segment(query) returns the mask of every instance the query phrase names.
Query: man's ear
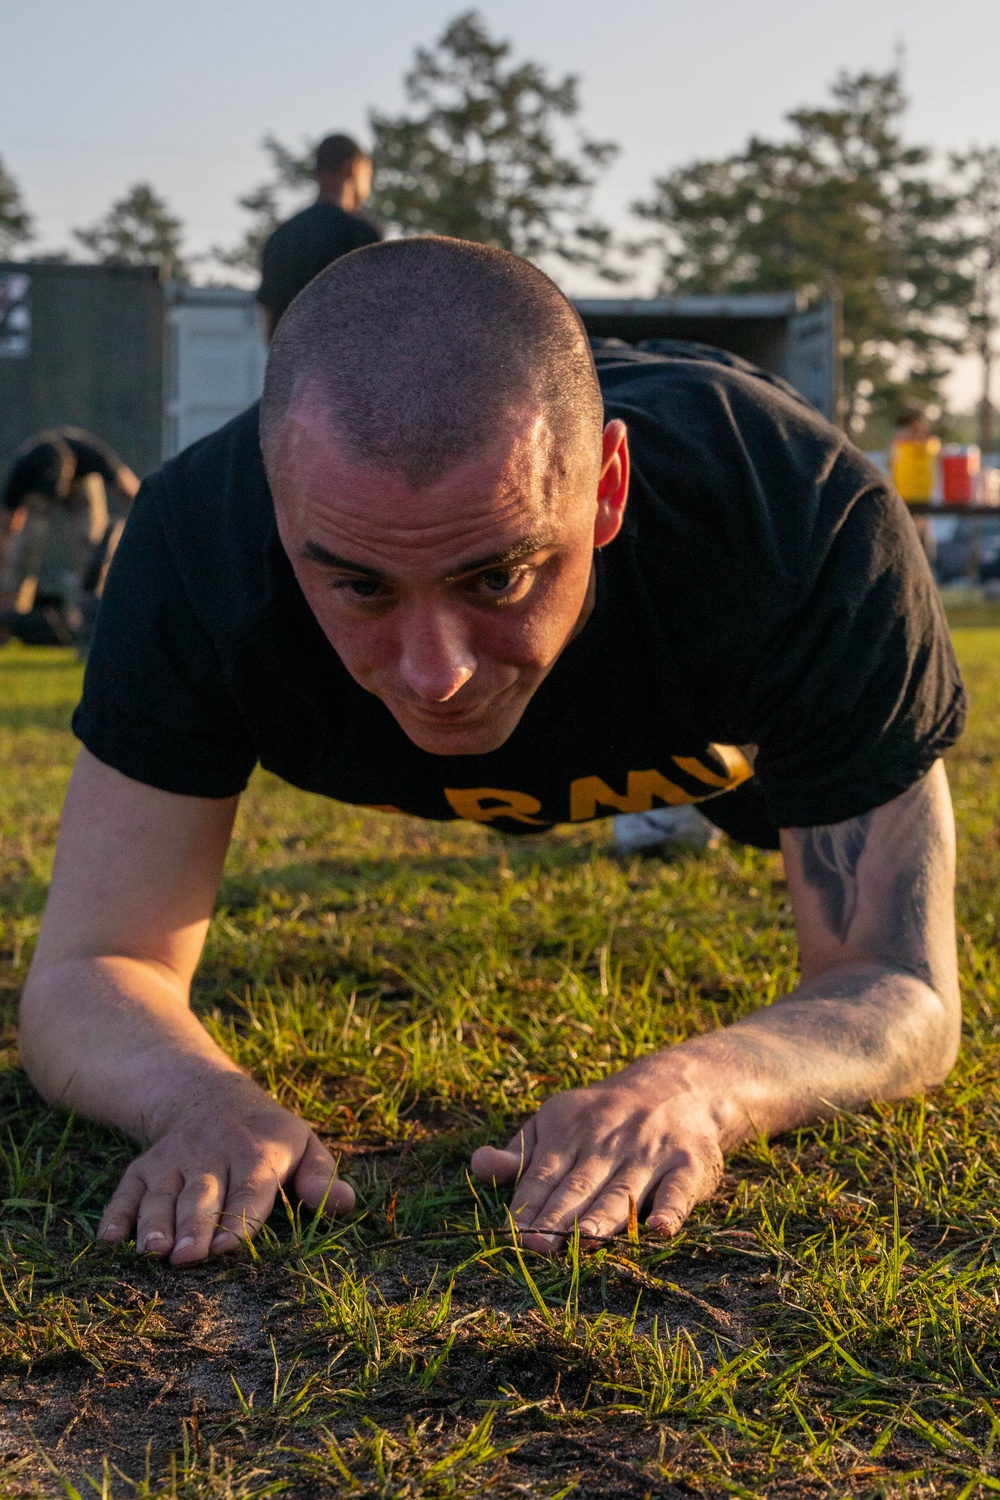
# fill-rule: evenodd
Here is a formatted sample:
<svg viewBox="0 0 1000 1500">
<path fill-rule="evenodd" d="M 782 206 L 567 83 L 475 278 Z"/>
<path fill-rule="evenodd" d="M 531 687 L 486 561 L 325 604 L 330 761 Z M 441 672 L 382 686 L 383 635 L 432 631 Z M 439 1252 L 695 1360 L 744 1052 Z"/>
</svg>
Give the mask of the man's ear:
<svg viewBox="0 0 1000 1500">
<path fill-rule="evenodd" d="M 628 493 L 630 467 L 626 426 L 622 421 L 615 419 L 606 424 L 603 434 L 602 464 L 598 487 L 594 539 L 595 548 L 601 548 L 613 541 L 621 529 Z"/>
</svg>

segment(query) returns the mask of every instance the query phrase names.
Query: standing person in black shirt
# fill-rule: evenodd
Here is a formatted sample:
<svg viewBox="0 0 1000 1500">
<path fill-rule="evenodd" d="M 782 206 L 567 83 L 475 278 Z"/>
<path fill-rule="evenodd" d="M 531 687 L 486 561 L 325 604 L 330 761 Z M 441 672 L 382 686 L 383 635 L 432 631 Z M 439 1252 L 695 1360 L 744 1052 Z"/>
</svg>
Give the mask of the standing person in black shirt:
<svg viewBox="0 0 1000 1500">
<path fill-rule="evenodd" d="M 234 1247 L 267 1217 L 282 1182 L 310 1206 L 349 1209 L 355 1196 L 308 1125 L 262 1092 L 209 1037 L 189 1008 L 189 989 L 211 915 L 239 795 L 257 761 L 308 791 L 432 818 L 467 818 L 516 834 L 606 815 L 695 802 L 735 837 L 782 846 L 801 955 L 800 987 L 735 1024 L 644 1057 L 592 1087 L 555 1093 L 504 1147 L 480 1147 L 471 1164 L 480 1178 L 516 1184 L 511 1208 L 532 1248 L 555 1248 L 578 1221 L 582 1236 L 612 1235 L 643 1204 L 651 1228 L 669 1236 L 718 1182 L 724 1153 L 746 1140 L 941 1082 L 956 1058 L 960 1019 L 953 912 L 954 834 L 942 753 L 961 733 L 965 700 L 937 593 L 904 505 L 860 452 L 789 389 L 738 360 L 679 345 L 662 354 L 609 347 L 593 359 L 576 312 L 539 270 L 499 250 L 430 238 L 388 243 L 350 255 L 312 282 L 276 331 L 260 415 L 252 410 L 178 457 L 143 487 L 110 574 L 75 730 L 84 743 L 65 804 L 50 898 L 22 1005 L 21 1050 L 28 1072 L 46 1099 L 125 1129 L 144 1144 L 104 1212 L 100 1234 L 184 1264 Z"/>
<path fill-rule="evenodd" d="M 346 253 L 381 240 L 380 230 L 360 214 L 371 192 L 372 160 L 351 137 L 337 133 L 322 140 L 316 150 L 317 199 L 314 203 L 277 227 L 266 242 L 262 257 L 262 277 L 257 299 L 264 309 L 268 339 L 290 302 L 320 271 Z"/>
</svg>

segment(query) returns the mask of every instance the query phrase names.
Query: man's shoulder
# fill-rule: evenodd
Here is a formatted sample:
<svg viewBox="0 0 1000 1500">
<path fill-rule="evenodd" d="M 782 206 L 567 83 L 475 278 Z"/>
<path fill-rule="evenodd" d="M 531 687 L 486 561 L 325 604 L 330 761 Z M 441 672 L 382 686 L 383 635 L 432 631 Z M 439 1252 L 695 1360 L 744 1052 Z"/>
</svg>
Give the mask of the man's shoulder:
<svg viewBox="0 0 1000 1500">
<path fill-rule="evenodd" d="M 693 402 L 708 411 L 719 403 L 735 399 L 742 405 L 759 406 L 771 412 L 788 411 L 797 418 L 825 427 L 830 434 L 836 432 L 799 392 L 785 380 L 724 349 L 694 341 L 651 339 L 634 346 L 615 340 L 594 339 L 592 345 L 600 384 L 607 400 L 621 399 L 646 405 L 668 416 L 671 410 L 687 410 Z"/>
<path fill-rule="evenodd" d="M 230 619 L 234 629 L 246 604 L 266 600 L 272 588 L 271 546 L 276 530 L 273 502 L 259 446 L 258 407 L 256 403 L 234 419 L 166 462 L 148 484 L 171 555 L 199 613 L 212 617 L 214 631 Z"/>
<path fill-rule="evenodd" d="M 337 205 L 319 201 L 309 205 L 278 225 L 270 236 L 268 244 L 279 246 L 327 237 L 343 237 L 350 234 L 360 225 L 371 227 L 361 216 L 350 213 Z"/>
<path fill-rule="evenodd" d="M 786 381 L 726 351 L 706 345 L 660 340 L 636 347 L 600 340 L 594 352 L 607 415 L 626 420 L 634 459 L 656 491 L 672 491 L 683 506 L 685 495 L 708 517 L 714 501 L 730 510 L 742 491 L 745 501 L 787 511 L 801 523 L 816 516 L 812 502 L 819 490 L 844 491 L 845 500 L 870 486 L 884 487 L 884 477 L 847 438 Z"/>
</svg>

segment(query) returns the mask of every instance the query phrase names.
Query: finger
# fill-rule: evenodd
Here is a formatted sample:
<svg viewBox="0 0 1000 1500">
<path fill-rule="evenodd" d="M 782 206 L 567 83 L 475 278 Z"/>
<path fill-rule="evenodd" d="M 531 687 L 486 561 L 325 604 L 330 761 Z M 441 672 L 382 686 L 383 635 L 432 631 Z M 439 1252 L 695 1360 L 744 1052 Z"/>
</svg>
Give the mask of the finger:
<svg viewBox="0 0 1000 1500">
<path fill-rule="evenodd" d="M 589 1215 L 592 1206 L 605 1190 L 614 1170 L 614 1163 L 602 1157 L 590 1156 L 575 1164 L 553 1188 L 546 1202 L 537 1212 L 530 1224 L 530 1237 L 525 1234 L 525 1244 L 531 1249 L 548 1250 L 558 1248 L 582 1216 Z"/>
<path fill-rule="evenodd" d="M 520 1180 L 511 1202 L 511 1215 L 519 1228 L 533 1230 L 549 1226 L 549 1201 L 559 1192 L 588 1192 L 589 1174 L 598 1174 L 595 1186 L 600 1184 L 602 1174 L 599 1162 L 593 1157 L 586 1159 L 580 1172 L 575 1171 L 576 1151 L 574 1146 L 562 1153 L 551 1151 L 536 1152 L 530 1167 Z M 538 1244 L 526 1241 L 530 1248 L 549 1250 L 557 1246 L 559 1237 L 540 1235 Z"/>
<path fill-rule="evenodd" d="M 147 1189 L 146 1184 L 133 1163 L 127 1168 L 104 1210 L 97 1231 L 97 1237 L 109 1243 L 118 1243 L 131 1237 L 136 1223 L 139 1206 Z"/>
<path fill-rule="evenodd" d="M 518 1181 L 522 1168 L 522 1156 L 520 1152 L 502 1150 L 489 1146 L 482 1146 L 475 1151 L 471 1159 L 471 1167 L 473 1174 L 478 1180 L 491 1183 L 496 1186 L 505 1186 Z"/>
<path fill-rule="evenodd" d="M 230 1169 L 229 1189 L 208 1248 L 213 1255 L 232 1251 L 245 1241 L 254 1237 L 271 1213 L 280 1185 L 279 1176 L 268 1163 L 259 1163 L 251 1170 L 243 1173 Z"/>
<path fill-rule="evenodd" d="M 184 1183 L 178 1173 L 176 1181 L 171 1180 L 148 1187 L 138 1207 L 136 1230 L 136 1248 L 138 1253 L 149 1253 L 161 1256 L 169 1255 L 173 1247 L 175 1232 L 175 1210 L 177 1197 Z"/>
<path fill-rule="evenodd" d="M 227 1193 L 229 1173 L 225 1171 L 219 1172 L 207 1171 L 195 1174 L 186 1179 L 175 1205 L 175 1237 L 170 1260 L 172 1265 L 187 1265 L 205 1259 L 209 1252 Z"/>
<path fill-rule="evenodd" d="M 616 1235 L 627 1225 L 631 1206 L 641 1204 L 649 1191 L 651 1175 L 648 1169 L 638 1169 L 634 1166 L 613 1176 L 581 1214 L 579 1228 L 581 1239 L 600 1240 Z"/>
<path fill-rule="evenodd" d="M 517 1182 L 522 1174 L 530 1165 L 536 1144 L 537 1136 L 534 1120 L 529 1120 L 511 1139 L 503 1150 L 490 1146 L 478 1148 L 471 1160 L 472 1173 L 480 1180 L 503 1186 Z"/>
<path fill-rule="evenodd" d="M 671 1237 L 678 1232 L 694 1206 L 712 1195 L 722 1175 L 723 1165 L 721 1154 L 709 1153 L 702 1157 L 685 1152 L 676 1154 L 679 1159 L 664 1174 L 655 1188 L 652 1207 L 647 1220 L 647 1227 L 667 1237 Z"/>
<path fill-rule="evenodd" d="M 353 1211 L 356 1202 L 355 1193 L 349 1184 L 336 1176 L 337 1164 L 332 1155 L 312 1133 L 294 1175 L 293 1188 L 300 1201 L 312 1210 L 321 1209 L 328 1215 Z"/>
</svg>

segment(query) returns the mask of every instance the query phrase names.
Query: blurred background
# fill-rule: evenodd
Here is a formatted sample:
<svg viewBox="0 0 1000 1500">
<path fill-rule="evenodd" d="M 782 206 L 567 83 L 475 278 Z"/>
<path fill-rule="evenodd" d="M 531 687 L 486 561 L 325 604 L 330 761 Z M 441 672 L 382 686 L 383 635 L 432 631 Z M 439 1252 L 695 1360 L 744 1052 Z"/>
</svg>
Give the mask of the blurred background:
<svg viewBox="0 0 1000 1500">
<path fill-rule="evenodd" d="M 0 405 L 0 462 L 34 424 L 96 420 L 140 474 L 254 396 L 264 356 L 253 300 L 263 242 L 279 222 L 312 200 L 314 144 L 330 131 L 346 131 L 374 154 L 374 189 L 365 211 L 387 235 L 435 231 L 491 241 L 532 257 L 592 310 L 614 299 L 769 298 L 771 351 L 687 309 L 689 320 L 643 324 L 646 336 L 702 336 L 782 372 L 860 444 L 917 487 L 914 503 L 992 503 L 1000 435 L 994 344 L 1000 305 L 1000 15 L 993 0 L 859 2 L 621 0 L 613 9 L 590 0 L 486 0 L 473 10 L 431 0 L 379 0 L 366 6 L 291 0 L 284 6 L 177 0 L 169 8 L 119 0 L 0 0 Z M 949 515 L 934 522 L 938 572 L 968 578 L 991 550 L 993 522 L 968 523 Z M 798 377 L 776 296 L 798 315 L 825 316 L 826 353 L 811 345 L 812 376 Z M 80 266 L 104 266 L 103 303 L 85 305 Z M 99 359 L 117 363 L 118 391 L 97 392 Z M 899 442 L 931 442 L 918 480 L 919 452 L 897 453 Z M 109 335 L 106 306 L 120 307 L 121 331 Z M 636 335 L 607 317 L 596 332 Z M 93 341 L 117 346 L 96 356 Z"/>
</svg>

